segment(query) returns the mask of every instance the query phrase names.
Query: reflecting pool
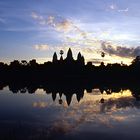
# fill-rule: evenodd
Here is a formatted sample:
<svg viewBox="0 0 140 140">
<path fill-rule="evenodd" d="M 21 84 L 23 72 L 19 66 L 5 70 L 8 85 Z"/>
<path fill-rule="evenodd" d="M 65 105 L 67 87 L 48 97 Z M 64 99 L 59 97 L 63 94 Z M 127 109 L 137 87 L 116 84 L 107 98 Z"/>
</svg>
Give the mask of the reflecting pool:
<svg viewBox="0 0 140 140">
<path fill-rule="evenodd" d="M 9 86 L 5 86 L 0 92 L 0 140 L 29 140 L 64 139 L 78 139 L 82 140 L 91 139 L 97 139 L 101 140 L 112 139 L 139 139 L 140 135 L 140 105 L 138 92 L 136 95 L 137 90 L 118 88 L 120 89 L 115 90 L 108 88 L 100 89 L 102 88 L 94 88 L 91 90 L 83 89 L 77 90 L 77 92 L 72 89 L 62 90 L 51 90 L 40 87 L 35 90 L 30 92 L 29 88 L 15 89 Z"/>
</svg>

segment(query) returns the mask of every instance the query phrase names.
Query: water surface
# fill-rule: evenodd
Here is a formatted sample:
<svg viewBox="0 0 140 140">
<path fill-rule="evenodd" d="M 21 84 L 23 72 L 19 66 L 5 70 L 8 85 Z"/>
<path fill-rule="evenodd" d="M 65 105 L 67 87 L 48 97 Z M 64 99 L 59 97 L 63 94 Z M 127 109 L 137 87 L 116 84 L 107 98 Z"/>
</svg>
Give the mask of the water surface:
<svg viewBox="0 0 140 140">
<path fill-rule="evenodd" d="M 49 139 L 83 139 L 81 140 L 90 139 L 139 139 L 140 135 L 139 131 L 140 129 L 140 103 L 138 99 L 135 95 L 133 95 L 130 89 L 121 90 L 118 92 L 108 92 L 110 90 L 102 91 L 97 88 L 90 91 L 84 90 L 77 94 L 75 93 L 70 93 L 70 89 L 66 95 L 66 93 L 48 92 L 42 88 L 38 88 L 34 93 L 30 93 L 25 90 L 13 92 L 9 90 L 9 87 L 5 87 L 4 89 L 0 91 L 0 140 L 7 139 L 20 140 L 24 139 L 28 140 Z"/>
</svg>

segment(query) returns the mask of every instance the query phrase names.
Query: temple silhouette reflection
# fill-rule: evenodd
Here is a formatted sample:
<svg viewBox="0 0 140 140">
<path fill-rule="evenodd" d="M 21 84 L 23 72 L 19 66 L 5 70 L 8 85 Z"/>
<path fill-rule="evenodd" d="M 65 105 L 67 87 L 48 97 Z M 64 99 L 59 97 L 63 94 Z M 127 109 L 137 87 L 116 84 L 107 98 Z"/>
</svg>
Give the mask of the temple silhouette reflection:
<svg viewBox="0 0 140 140">
<path fill-rule="evenodd" d="M 63 100 L 61 98 L 63 94 L 66 98 L 67 105 L 70 105 L 74 94 L 76 95 L 77 102 L 81 102 L 80 101 L 84 96 L 85 91 L 90 94 L 90 93 L 94 94 L 94 89 L 99 89 L 100 93 L 100 94 L 104 94 L 108 95 L 114 93 L 120 93 L 124 91 L 129 89 L 131 92 L 132 96 L 136 98 L 136 100 L 140 101 L 140 87 L 138 86 L 122 85 L 123 86 L 117 85 L 111 85 L 107 84 L 103 85 L 97 85 L 95 84 L 91 85 L 82 83 L 80 84 L 75 82 L 75 83 L 66 82 L 64 83 L 59 82 L 57 83 L 44 83 L 46 84 L 27 82 L 29 83 L 17 82 L 13 82 L 11 83 L 5 84 L 7 83 L 1 83 L 0 86 L 0 90 L 3 90 L 5 86 L 6 88 L 8 85 L 8 89 L 14 94 L 20 93 L 23 94 L 33 94 L 39 89 L 43 89 L 44 93 L 48 94 L 52 96 L 52 101 L 55 101 L 58 94 L 59 96 L 59 104 L 63 104 Z M 104 99 L 102 98 L 100 102 L 103 103 L 104 103 Z"/>
<path fill-rule="evenodd" d="M 59 95 L 59 104 L 63 104 L 62 95 L 66 96 L 66 101 L 69 106 L 72 100 L 74 93 L 78 102 L 84 97 L 85 90 L 86 92 L 91 93 L 93 89 L 99 89 L 101 94 L 106 94 L 119 93 L 124 90 L 129 89 L 136 100 L 140 100 L 140 93 L 139 82 L 140 76 L 139 72 L 140 68 L 140 56 L 138 56 L 133 60 L 131 65 L 117 64 L 118 63 L 113 64 L 109 64 L 105 65 L 102 61 L 99 66 L 93 65 L 91 61 L 85 64 L 85 60 L 83 55 L 79 51 L 76 61 L 73 57 L 72 49 L 69 48 L 65 58 L 63 57 L 64 51 L 60 49 L 60 59 L 55 51 L 53 55 L 52 61 L 46 62 L 43 64 L 38 64 L 34 58 L 28 62 L 25 60 L 20 61 L 16 60 L 12 61 L 9 65 L 2 62 L 0 64 L 0 90 L 7 86 L 10 88 L 8 89 L 14 93 L 14 94 L 19 93 L 25 94 L 27 93 L 31 94 L 35 93 L 37 89 L 43 89 L 46 94 L 52 94 L 52 100 L 55 101 L 58 93 Z M 100 103 L 104 103 L 105 102 L 104 98 L 101 98 Z M 106 55 L 102 51 L 101 56 L 103 57 Z"/>
</svg>

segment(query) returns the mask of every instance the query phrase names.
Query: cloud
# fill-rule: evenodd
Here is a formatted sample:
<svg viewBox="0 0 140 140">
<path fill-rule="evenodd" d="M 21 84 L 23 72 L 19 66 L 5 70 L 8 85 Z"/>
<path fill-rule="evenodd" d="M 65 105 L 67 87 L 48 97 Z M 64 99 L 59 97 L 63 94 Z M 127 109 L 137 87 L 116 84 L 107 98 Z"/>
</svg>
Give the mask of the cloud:
<svg viewBox="0 0 140 140">
<path fill-rule="evenodd" d="M 131 59 L 137 55 L 138 55 L 140 51 L 139 52 L 140 48 L 138 47 L 134 48 L 131 48 L 123 46 L 116 46 L 112 43 L 106 39 L 105 43 L 101 40 L 100 36 L 96 37 L 96 34 L 91 32 L 86 31 L 81 28 L 79 24 L 75 24 L 77 23 L 68 19 L 55 14 L 49 15 L 48 14 L 41 16 L 40 14 L 33 12 L 32 14 L 32 18 L 38 21 L 39 24 L 44 27 L 50 27 L 59 34 L 59 41 L 61 38 L 61 42 L 55 46 L 46 44 L 36 45 L 33 47 L 37 50 L 44 51 L 48 50 L 51 51 L 58 51 L 62 48 L 65 52 L 70 47 L 71 47 L 75 55 L 79 50 L 84 55 L 86 60 L 88 61 L 90 60 L 94 63 L 100 63 L 101 61 L 96 59 L 95 61 L 95 57 L 99 58 L 101 57 L 100 55 L 102 51 L 110 55 L 106 55 L 106 63 L 110 59 L 110 63 L 116 61 L 114 60 L 118 60 L 117 62 L 126 61 L 127 64 L 128 60 L 123 60 L 126 59 Z M 121 35 L 111 36 L 111 39 L 116 40 L 121 40 L 121 39 L 125 40 L 132 39 L 132 37 L 126 34 Z M 109 8 L 113 9 L 118 10 L 118 6 L 113 5 Z M 122 59 L 111 59 L 112 58 L 113 58 L 117 56 Z"/>
<path fill-rule="evenodd" d="M 107 59 L 103 59 L 93 58 L 86 61 L 88 62 L 92 62 L 94 64 L 101 64 L 101 62 L 108 61 Z"/>
<path fill-rule="evenodd" d="M 110 44 L 104 43 L 102 43 L 102 50 L 106 53 L 110 55 L 110 56 L 113 55 L 121 57 L 132 58 L 137 56 L 140 55 L 140 46 L 134 48 L 134 47 L 129 48 L 127 47 L 118 46 L 114 46 Z"/>
<path fill-rule="evenodd" d="M 55 30 L 61 32 L 68 33 L 72 32 L 70 33 L 74 32 L 75 34 L 75 32 L 83 35 L 84 36 L 85 35 L 83 31 L 82 31 L 69 19 L 67 19 L 57 15 L 53 16 L 52 15 L 48 17 L 47 21 L 47 25 L 51 25 L 49 26 L 54 27 Z"/>
<path fill-rule="evenodd" d="M 88 48 L 82 48 L 82 52 L 87 53 L 96 53 L 97 52 L 97 48 L 95 51 L 95 48 L 91 47 L 86 47 Z"/>
<path fill-rule="evenodd" d="M 32 18 L 37 21 L 40 25 L 44 25 L 45 27 L 45 25 L 52 28 L 53 29 L 58 32 L 64 33 L 65 37 L 68 35 L 75 35 L 83 37 L 81 38 L 86 38 L 87 34 L 87 33 L 82 30 L 69 19 L 62 17 L 58 15 L 50 15 L 46 14 L 46 16 L 43 16 L 35 12 L 32 12 L 31 15 Z"/>
<path fill-rule="evenodd" d="M 31 14 L 32 18 L 38 21 L 40 23 L 38 24 L 44 25 L 48 25 L 52 27 L 57 31 L 64 31 L 64 32 L 72 29 L 73 28 L 72 23 L 68 20 L 57 15 L 53 16 L 55 15 L 49 15 L 46 17 L 39 14 L 35 12 L 32 12 Z"/>
<path fill-rule="evenodd" d="M 135 108 L 133 107 L 138 108 L 140 108 L 140 104 L 137 104 L 135 98 L 134 98 L 130 96 L 131 97 L 121 97 L 117 99 L 115 99 L 111 98 L 107 100 L 103 105 L 102 103 L 102 108 L 104 111 L 104 112 L 108 111 L 107 112 L 111 110 L 114 110 L 114 106 L 116 110 L 130 107 L 131 108 Z"/>
<path fill-rule="evenodd" d="M 38 44 L 40 45 L 35 45 L 33 46 L 36 50 L 43 51 L 49 50 L 49 45 L 45 44 Z"/>
<path fill-rule="evenodd" d="M 31 14 L 32 18 L 39 20 L 43 20 L 44 18 L 36 13 L 37 12 L 32 12 Z"/>
<path fill-rule="evenodd" d="M 109 4 L 109 9 L 114 11 L 121 12 L 128 12 L 129 10 L 129 8 L 121 9 L 115 4 L 111 4 L 110 6 Z"/>
<path fill-rule="evenodd" d="M 46 108 L 48 106 L 47 102 L 39 101 L 40 102 L 35 102 L 33 103 L 33 107 L 38 108 Z"/>
<path fill-rule="evenodd" d="M 112 5 L 109 5 L 109 7 L 112 11 L 113 10 L 117 9 L 117 6 L 114 4 L 110 4 Z"/>
<path fill-rule="evenodd" d="M 56 45 L 50 45 L 46 43 L 47 44 L 37 44 L 32 47 L 36 50 L 43 51 L 51 50 L 52 51 L 57 51 L 64 50 L 65 52 L 68 51 L 69 47 L 70 49 L 70 46 L 64 45 L 66 44 Z M 76 49 L 74 50 L 80 49 L 82 48 L 77 48 L 71 47 L 71 48 L 72 49 Z"/>
<path fill-rule="evenodd" d="M 37 12 L 32 12 L 31 15 L 31 17 L 39 22 L 39 24 L 44 25 L 46 25 L 47 21 L 46 20 L 43 16 L 36 13 Z"/>
<path fill-rule="evenodd" d="M 42 64 L 45 62 L 52 61 L 52 57 L 37 57 L 35 58 L 37 61 L 37 63 Z"/>
<path fill-rule="evenodd" d="M 125 8 L 127 9 L 119 9 L 118 12 L 128 12 L 129 10 L 129 8 Z"/>
<path fill-rule="evenodd" d="M 73 24 L 69 21 L 67 20 L 65 20 L 61 22 L 56 25 L 56 29 L 59 31 L 69 32 L 74 30 L 74 28 Z"/>
<path fill-rule="evenodd" d="M 49 16 L 47 22 L 48 25 L 51 25 L 55 27 L 55 22 L 54 24 L 55 17 L 53 16 Z"/>
</svg>

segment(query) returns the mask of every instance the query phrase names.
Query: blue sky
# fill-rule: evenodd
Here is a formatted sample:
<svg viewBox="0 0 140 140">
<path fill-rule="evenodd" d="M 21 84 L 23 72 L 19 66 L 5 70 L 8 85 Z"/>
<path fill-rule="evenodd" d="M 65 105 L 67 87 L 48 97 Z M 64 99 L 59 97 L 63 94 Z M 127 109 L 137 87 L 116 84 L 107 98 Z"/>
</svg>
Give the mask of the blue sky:
<svg viewBox="0 0 140 140">
<path fill-rule="evenodd" d="M 71 47 L 74 53 L 75 58 L 77 53 L 80 50 L 85 57 L 86 61 L 98 61 L 102 59 L 100 56 L 100 52 L 104 51 L 107 54 L 103 61 L 110 62 L 119 62 L 130 63 L 135 56 L 140 54 L 140 29 L 140 1 L 138 0 L 69 0 L 71 1 L 65 0 L 0 0 L 0 60 L 6 62 L 11 61 L 15 59 L 26 59 L 28 60 L 34 58 L 38 60 L 38 62 L 43 62 L 51 59 L 54 51 L 59 52 L 60 49 L 64 49 L 65 55 L 68 48 Z"/>
</svg>

